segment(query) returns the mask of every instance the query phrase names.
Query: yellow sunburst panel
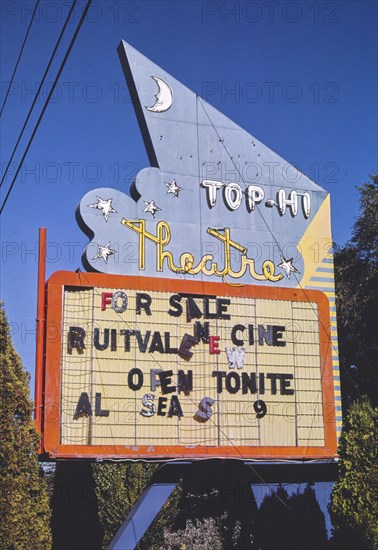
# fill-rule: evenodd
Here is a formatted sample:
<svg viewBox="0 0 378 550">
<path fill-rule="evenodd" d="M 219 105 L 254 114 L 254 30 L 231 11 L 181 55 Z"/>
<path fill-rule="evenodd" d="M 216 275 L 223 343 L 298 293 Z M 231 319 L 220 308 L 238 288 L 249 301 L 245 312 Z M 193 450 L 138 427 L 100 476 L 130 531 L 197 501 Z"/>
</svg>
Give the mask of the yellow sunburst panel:
<svg viewBox="0 0 378 550">
<path fill-rule="evenodd" d="M 318 267 L 320 267 L 322 261 L 326 258 L 333 260 L 333 256 L 328 252 L 332 245 L 330 217 L 330 195 L 328 195 L 320 207 L 312 222 L 307 229 L 299 243 L 299 247 L 304 259 L 304 273 L 300 285 L 301 287 L 306 288 L 315 285 L 311 282 L 311 278 L 315 275 Z"/>
<path fill-rule="evenodd" d="M 299 286 L 303 288 L 315 288 L 324 292 L 333 306 L 335 299 L 335 294 L 333 264 L 332 244 L 330 216 L 330 195 L 328 195 L 322 204 L 313 220 L 301 240 L 298 247 L 304 259 L 304 272 L 303 277 Z M 333 374 L 335 386 L 334 392 L 336 412 L 336 430 L 339 438 L 342 428 L 340 378 L 339 367 L 338 353 L 336 312 L 332 310 L 330 325 L 330 336 L 332 340 L 333 354 Z"/>
</svg>

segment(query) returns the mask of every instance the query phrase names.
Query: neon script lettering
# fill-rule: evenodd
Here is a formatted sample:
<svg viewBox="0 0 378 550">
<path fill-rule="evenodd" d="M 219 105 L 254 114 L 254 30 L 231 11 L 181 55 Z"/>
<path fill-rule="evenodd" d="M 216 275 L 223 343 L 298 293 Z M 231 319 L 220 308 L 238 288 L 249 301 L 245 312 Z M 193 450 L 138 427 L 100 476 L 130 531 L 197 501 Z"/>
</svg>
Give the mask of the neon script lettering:
<svg viewBox="0 0 378 550">
<path fill-rule="evenodd" d="M 201 272 L 206 276 L 229 277 L 236 279 L 243 277 L 248 270 L 251 277 L 256 280 L 277 282 L 283 278 L 283 274 L 275 274 L 274 262 L 268 259 L 262 263 L 262 273 L 256 273 L 254 260 L 246 256 L 247 249 L 230 238 L 230 228 L 225 228 L 223 233 L 211 228 L 206 229 L 208 234 L 221 241 L 223 248 L 224 265 L 220 267 L 211 254 L 204 255 L 197 264 L 194 255 L 187 251 L 180 255 L 179 265 L 174 264 L 173 253 L 165 249 L 171 239 L 171 231 L 169 225 L 166 221 L 159 221 L 156 226 L 156 235 L 147 231 L 145 220 L 141 219 L 135 220 L 122 219 L 122 223 L 125 227 L 134 231 L 139 234 L 139 270 L 145 270 L 145 247 L 146 239 L 156 244 L 156 268 L 158 272 L 162 272 L 165 260 L 168 267 L 173 273 L 186 273 L 195 275 Z M 239 270 L 235 271 L 232 266 L 231 249 L 241 252 L 241 265 Z"/>
</svg>

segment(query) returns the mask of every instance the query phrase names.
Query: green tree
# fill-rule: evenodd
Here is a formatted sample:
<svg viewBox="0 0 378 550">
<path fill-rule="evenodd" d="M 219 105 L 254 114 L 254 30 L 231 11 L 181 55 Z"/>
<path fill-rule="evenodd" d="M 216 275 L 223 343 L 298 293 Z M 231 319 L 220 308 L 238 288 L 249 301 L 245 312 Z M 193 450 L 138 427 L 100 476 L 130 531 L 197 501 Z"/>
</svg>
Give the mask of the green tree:
<svg viewBox="0 0 378 550">
<path fill-rule="evenodd" d="M 129 496 L 125 484 L 127 463 L 97 463 L 92 466 L 93 475 L 95 482 L 95 489 L 98 505 L 98 514 L 104 533 L 103 544 L 105 548 L 110 542 L 125 518 L 131 506 Z"/>
<path fill-rule="evenodd" d="M 336 249 L 334 257 L 335 265 L 335 278 L 337 301 L 338 329 L 343 403 L 345 412 L 350 403 L 363 395 L 368 395 L 373 404 L 377 404 L 378 400 L 377 383 L 377 375 L 374 367 L 378 351 L 377 301 L 378 285 L 378 173 L 370 177 L 371 181 L 362 185 L 358 189 L 360 197 L 360 213 L 354 225 L 351 240 L 343 246 Z"/>
<path fill-rule="evenodd" d="M 330 512 L 334 530 L 333 542 L 336 548 L 360 550 L 364 548 L 378 549 L 378 409 L 373 407 L 365 397 L 362 401 L 356 402 L 350 407 L 339 442 L 339 481 L 335 484 L 332 494 Z"/>
<path fill-rule="evenodd" d="M 2 304 L 0 304 L 0 431 L 1 435 L 0 454 L 0 548 L 5 549 L 46 549 L 51 547 L 50 518 L 49 500 L 44 479 L 38 461 L 37 451 L 39 442 L 39 436 L 34 426 L 32 418 L 33 404 L 29 397 L 28 375 L 24 370 L 19 356 L 15 351 L 11 340 L 9 327 Z"/>
</svg>

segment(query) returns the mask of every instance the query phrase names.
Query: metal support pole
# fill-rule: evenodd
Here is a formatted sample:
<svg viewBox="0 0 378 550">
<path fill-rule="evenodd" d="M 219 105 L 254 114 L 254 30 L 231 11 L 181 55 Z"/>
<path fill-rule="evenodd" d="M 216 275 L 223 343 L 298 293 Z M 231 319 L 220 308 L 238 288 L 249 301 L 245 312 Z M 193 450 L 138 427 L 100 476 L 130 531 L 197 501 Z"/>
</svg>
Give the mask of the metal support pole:
<svg viewBox="0 0 378 550">
<path fill-rule="evenodd" d="M 121 526 L 113 540 L 109 545 L 108 550 L 133 550 L 136 546 L 160 510 L 175 488 L 178 483 L 164 483 L 160 484 L 152 484 L 146 489 L 138 499 L 136 503 Z"/>
<path fill-rule="evenodd" d="M 45 287 L 46 265 L 46 228 L 39 228 L 38 277 L 37 312 L 36 323 L 36 348 L 35 371 L 35 407 L 34 416 L 36 429 L 41 435 L 39 453 L 42 453 L 43 449 L 42 435 L 43 435 L 42 417 L 43 399 L 44 360 L 45 340 L 45 318 L 46 296 Z"/>
</svg>

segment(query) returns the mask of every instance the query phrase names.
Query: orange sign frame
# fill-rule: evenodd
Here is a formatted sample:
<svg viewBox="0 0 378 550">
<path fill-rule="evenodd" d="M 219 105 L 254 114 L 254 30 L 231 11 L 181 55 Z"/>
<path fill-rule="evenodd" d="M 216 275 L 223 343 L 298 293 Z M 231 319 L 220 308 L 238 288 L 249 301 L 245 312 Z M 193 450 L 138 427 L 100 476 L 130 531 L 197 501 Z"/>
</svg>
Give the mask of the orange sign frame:
<svg viewBox="0 0 378 550">
<path fill-rule="evenodd" d="M 172 459 L 184 458 L 188 459 L 221 458 L 273 460 L 286 459 L 330 459 L 335 457 L 337 448 L 334 393 L 332 367 L 329 302 L 325 294 L 316 290 L 272 288 L 248 285 L 242 286 L 231 286 L 224 283 L 201 282 L 178 279 L 172 280 L 152 278 L 110 275 L 103 274 L 59 271 L 53 274 L 46 284 L 46 325 L 44 333 L 45 353 L 44 364 L 37 365 L 37 374 L 43 381 L 43 402 L 35 404 L 43 411 L 41 424 L 42 438 L 42 450 L 54 458 L 89 458 Z M 317 303 L 319 320 L 320 359 L 322 368 L 322 388 L 324 431 L 324 446 L 271 446 L 267 447 L 243 446 L 207 446 L 162 445 L 156 446 L 140 445 L 136 447 L 120 445 L 69 445 L 60 443 L 62 330 L 63 310 L 63 292 L 65 286 L 81 288 L 104 287 L 123 288 L 133 290 L 143 290 L 223 296 Z"/>
</svg>

